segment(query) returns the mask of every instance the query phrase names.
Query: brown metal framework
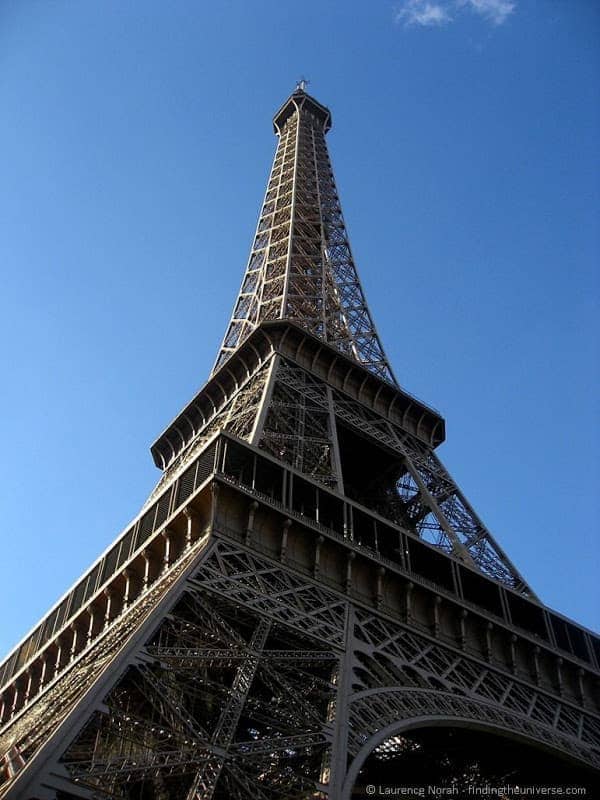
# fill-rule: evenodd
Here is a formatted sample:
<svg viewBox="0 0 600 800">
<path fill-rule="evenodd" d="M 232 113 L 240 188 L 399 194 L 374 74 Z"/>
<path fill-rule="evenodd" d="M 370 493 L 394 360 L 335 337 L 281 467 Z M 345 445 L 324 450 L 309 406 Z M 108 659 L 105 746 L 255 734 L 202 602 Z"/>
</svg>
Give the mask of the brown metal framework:
<svg viewBox="0 0 600 800">
<path fill-rule="evenodd" d="M 279 140 L 249 260 L 232 316 L 215 364 L 214 372 L 223 365 L 240 344 L 262 321 L 278 319 L 293 320 L 343 353 L 351 356 L 383 379 L 396 383 L 370 314 L 354 263 L 325 141 L 325 135 L 332 123 L 329 111 L 299 88 L 274 117 L 274 127 Z"/>
<path fill-rule="evenodd" d="M 434 452 L 446 435 L 440 415 L 396 385 L 368 311 L 349 248 L 324 140 L 331 114 L 299 87 L 274 117 L 279 143 L 247 272 L 211 379 L 151 447 L 163 476 L 137 519 L 0 665 L 0 798 L 27 800 L 113 799 L 118 800 L 289 800 L 305 798 L 347 800 L 366 756 L 382 743 L 414 725 L 454 724 L 496 731 L 591 770 L 600 769 L 600 639 L 541 604 L 469 504 Z"/>
</svg>

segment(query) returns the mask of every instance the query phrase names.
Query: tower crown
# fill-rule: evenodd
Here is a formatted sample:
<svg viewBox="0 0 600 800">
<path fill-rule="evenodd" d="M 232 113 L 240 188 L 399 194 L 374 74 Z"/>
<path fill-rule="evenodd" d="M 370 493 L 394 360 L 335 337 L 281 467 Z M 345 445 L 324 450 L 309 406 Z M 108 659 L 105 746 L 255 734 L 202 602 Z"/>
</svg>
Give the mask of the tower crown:
<svg viewBox="0 0 600 800">
<path fill-rule="evenodd" d="M 279 139 L 249 259 L 236 304 L 213 370 L 213 374 L 226 362 L 245 339 L 263 322 L 270 320 L 287 320 L 300 326 L 389 383 L 397 384 L 375 328 L 354 263 L 324 136 L 331 126 L 331 115 L 328 109 L 306 93 L 302 80 L 274 117 L 274 129 Z"/>
<path fill-rule="evenodd" d="M 303 87 L 304 81 L 301 81 L 292 94 L 280 108 L 276 113 L 273 119 L 273 124 L 275 133 L 280 135 L 288 119 L 297 113 L 303 113 L 312 115 L 316 121 L 321 122 L 324 133 L 328 132 L 332 125 L 331 113 L 328 108 L 321 104 L 307 93 L 305 91 Z"/>
</svg>

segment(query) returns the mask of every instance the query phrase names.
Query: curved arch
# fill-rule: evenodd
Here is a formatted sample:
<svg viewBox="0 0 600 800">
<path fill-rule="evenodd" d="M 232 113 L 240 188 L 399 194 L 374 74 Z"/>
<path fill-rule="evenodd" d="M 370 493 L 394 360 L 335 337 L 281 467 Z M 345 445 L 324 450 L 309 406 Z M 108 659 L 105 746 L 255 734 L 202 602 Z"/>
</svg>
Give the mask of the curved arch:
<svg viewBox="0 0 600 800">
<path fill-rule="evenodd" d="M 594 749 L 582 742 L 560 734 L 556 730 L 528 719 L 518 714 L 469 697 L 463 697 L 445 692 L 398 687 L 390 689 L 371 689 L 355 695 L 351 704 L 351 713 L 361 718 L 367 705 L 371 705 L 374 698 L 379 699 L 387 712 L 377 714 L 377 723 L 370 726 L 373 730 L 369 731 L 368 715 L 365 714 L 367 738 L 355 748 L 352 760 L 344 778 L 340 796 L 342 800 L 350 800 L 353 787 L 362 766 L 376 747 L 390 737 L 409 730 L 426 727 L 468 727 L 522 741 L 546 751 L 557 752 L 582 766 L 600 766 L 600 760 Z"/>
</svg>

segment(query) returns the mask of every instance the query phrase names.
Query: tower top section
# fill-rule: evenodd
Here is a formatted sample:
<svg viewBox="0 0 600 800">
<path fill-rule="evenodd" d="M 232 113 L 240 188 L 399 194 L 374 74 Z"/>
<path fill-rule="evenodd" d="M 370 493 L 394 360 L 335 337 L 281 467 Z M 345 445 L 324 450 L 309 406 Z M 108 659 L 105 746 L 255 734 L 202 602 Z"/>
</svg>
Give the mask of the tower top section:
<svg viewBox="0 0 600 800">
<path fill-rule="evenodd" d="M 330 111 L 306 92 L 306 80 L 302 79 L 274 117 L 273 124 L 279 139 L 253 244 L 236 304 L 213 370 L 213 375 L 257 327 L 267 321 L 286 320 L 302 327 L 331 347 L 357 362 L 387 382 L 397 385 L 368 308 L 352 255 L 324 135 L 331 127 Z"/>
<path fill-rule="evenodd" d="M 332 126 L 331 114 L 328 108 L 321 104 L 306 92 L 305 88 L 307 83 L 306 79 L 301 79 L 298 83 L 294 91 L 287 100 L 276 113 L 273 119 L 274 130 L 277 135 L 281 135 L 285 125 L 289 118 L 293 116 L 296 112 L 311 115 L 317 122 L 325 134 Z"/>
</svg>

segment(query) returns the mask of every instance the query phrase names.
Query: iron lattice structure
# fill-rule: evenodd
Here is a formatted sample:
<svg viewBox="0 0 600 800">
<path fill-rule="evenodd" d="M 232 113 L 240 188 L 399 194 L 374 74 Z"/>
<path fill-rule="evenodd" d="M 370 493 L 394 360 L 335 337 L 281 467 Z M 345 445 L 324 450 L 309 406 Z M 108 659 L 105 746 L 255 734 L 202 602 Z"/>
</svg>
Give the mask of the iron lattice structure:
<svg viewBox="0 0 600 800">
<path fill-rule="evenodd" d="M 222 366 L 245 338 L 264 320 L 291 319 L 343 353 L 350 356 L 384 379 L 396 383 L 368 308 L 352 255 L 324 136 L 331 127 L 330 111 L 300 89 L 282 107 L 273 120 L 279 140 L 248 263 L 234 310 L 215 364 L 215 371 Z"/>
<path fill-rule="evenodd" d="M 373 750 L 390 753 L 410 726 L 455 724 L 490 730 L 547 748 L 572 764 L 600 768 L 599 638 L 541 604 L 478 517 L 434 451 L 444 439 L 444 419 L 397 385 L 368 311 L 350 251 L 324 138 L 331 123 L 329 111 L 299 88 L 274 117 L 279 143 L 245 278 L 214 370 L 205 386 L 155 442 L 151 450 L 163 476 L 136 520 L 0 666 L 0 798 L 39 800 L 82 798 L 126 800 L 349 798 L 362 764 Z"/>
</svg>

